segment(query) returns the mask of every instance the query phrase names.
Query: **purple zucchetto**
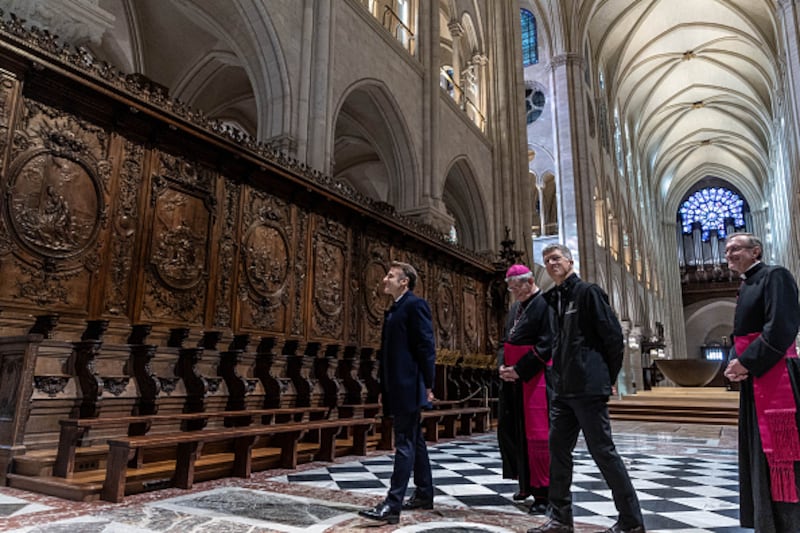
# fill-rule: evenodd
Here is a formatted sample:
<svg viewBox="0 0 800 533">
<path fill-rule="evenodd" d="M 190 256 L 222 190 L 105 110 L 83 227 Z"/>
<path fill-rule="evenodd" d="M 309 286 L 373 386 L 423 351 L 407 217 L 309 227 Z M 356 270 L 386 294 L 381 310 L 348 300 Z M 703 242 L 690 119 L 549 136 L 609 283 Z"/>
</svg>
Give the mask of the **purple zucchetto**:
<svg viewBox="0 0 800 533">
<path fill-rule="evenodd" d="M 519 276 L 528 275 L 532 274 L 530 269 L 524 265 L 520 264 L 515 264 L 510 267 L 507 271 L 505 276 L 506 280 Z"/>
</svg>

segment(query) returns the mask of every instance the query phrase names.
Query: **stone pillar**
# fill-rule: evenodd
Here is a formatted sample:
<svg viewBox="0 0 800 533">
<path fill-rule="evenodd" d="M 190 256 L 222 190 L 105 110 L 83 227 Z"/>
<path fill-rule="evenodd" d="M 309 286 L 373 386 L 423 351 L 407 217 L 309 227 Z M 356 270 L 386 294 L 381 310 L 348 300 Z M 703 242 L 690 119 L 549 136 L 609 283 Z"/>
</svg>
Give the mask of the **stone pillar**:
<svg viewBox="0 0 800 533">
<path fill-rule="evenodd" d="M 766 240 L 767 234 L 768 216 L 766 208 L 755 210 L 751 210 L 751 217 L 752 227 L 748 230 L 755 235 L 761 238 L 765 246 L 764 257 L 768 258 L 772 251 L 772 245 Z"/>
<path fill-rule="evenodd" d="M 301 51 L 298 110 L 296 127 L 298 160 L 307 162 L 310 166 L 329 174 L 332 169 L 332 118 L 330 113 L 331 89 L 330 77 L 331 69 L 331 54 L 333 34 L 331 27 L 333 23 L 331 0 L 305 0 L 303 8 L 303 31 L 301 43 Z"/>
<path fill-rule="evenodd" d="M 794 170 L 800 165 L 800 113 L 800 57 L 800 7 L 795 0 L 779 0 L 776 13 L 782 39 L 783 63 L 785 67 L 784 112 L 788 115 L 785 126 L 782 131 L 784 137 L 782 145 L 786 153 L 777 156 L 785 158 L 785 175 L 781 177 L 786 180 L 788 213 L 795 212 L 800 201 L 800 183 Z M 800 243 L 798 223 L 795 216 L 789 216 L 787 221 L 786 242 L 781 243 L 783 248 L 778 256 L 785 267 L 794 272 L 800 268 Z"/>
<path fill-rule="evenodd" d="M 487 118 L 486 135 L 491 139 L 494 148 L 492 166 L 494 201 L 491 207 L 494 217 L 488 233 L 493 241 L 490 245 L 497 249 L 504 236 L 504 227 L 512 228 L 510 237 L 524 253 L 522 260 L 527 263 L 533 260 L 531 233 L 532 216 L 532 189 L 528 177 L 527 152 L 527 140 L 522 102 L 524 85 L 523 81 L 519 3 L 509 0 L 494 0 L 488 14 L 486 27 L 488 47 L 486 51 L 490 67 L 487 77 L 489 91 L 486 112 Z"/>
<path fill-rule="evenodd" d="M 423 66 L 422 92 L 423 96 L 422 115 L 423 120 L 422 169 L 420 194 L 414 199 L 415 205 L 402 211 L 403 215 L 414 217 L 432 226 L 442 233 L 449 233 L 453 218 L 447 214 L 442 198 L 444 177 L 438 163 L 438 143 L 440 132 L 439 110 L 440 104 L 440 85 L 439 4 L 435 2 L 423 2 L 420 7 L 419 46 L 419 56 Z"/>
<path fill-rule="evenodd" d="M 481 130 L 486 131 L 487 98 L 487 94 L 489 86 L 488 77 L 488 57 L 484 54 L 477 54 L 473 56 L 472 61 L 478 77 L 479 97 L 478 101 L 474 102 L 480 115 L 477 123 Z"/>
<path fill-rule="evenodd" d="M 551 64 L 556 115 L 557 161 L 559 228 L 560 239 L 572 250 L 576 268 L 584 279 L 596 279 L 593 217 L 592 189 L 594 181 L 590 173 L 589 160 L 591 150 L 587 133 L 589 129 L 586 120 L 585 100 L 582 89 L 584 60 L 579 54 L 565 53 L 552 58 Z"/>
<path fill-rule="evenodd" d="M 463 27 L 457 20 L 453 20 L 448 23 L 448 28 L 452 37 L 452 63 L 453 71 L 452 78 L 455 85 L 454 91 L 455 101 L 460 105 L 463 99 L 462 91 L 461 76 L 461 61 L 460 38 L 463 33 Z"/>
<path fill-rule="evenodd" d="M 630 321 L 623 318 L 620 322 L 624 342 L 624 351 L 623 364 L 618 377 L 616 384 L 619 396 L 628 395 L 635 392 L 629 384 L 633 381 L 637 381 L 634 375 L 633 379 L 630 371 L 630 350 L 628 344 L 628 337 L 630 334 Z"/>
<path fill-rule="evenodd" d="M 784 56 L 786 72 L 786 86 L 787 103 L 791 108 L 791 122 L 793 126 L 791 130 L 796 136 L 800 131 L 800 84 L 800 10 L 795 0 L 778 0 L 777 16 L 783 38 L 782 47 Z"/>
<path fill-rule="evenodd" d="M 664 268 L 662 282 L 662 289 L 665 306 L 669 314 L 665 317 L 667 334 L 665 340 L 666 352 L 670 358 L 686 358 L 686 333 L 684 319 L 682 296 L 681 277 L 677 261 L 673 260 L 663 260 Z M 677 250 L 676 221 L 664 221 L 662 234 L 664 239 L 664 250 Z M 672 258 L 672 253 L 667 255 Z"/>
</svg>

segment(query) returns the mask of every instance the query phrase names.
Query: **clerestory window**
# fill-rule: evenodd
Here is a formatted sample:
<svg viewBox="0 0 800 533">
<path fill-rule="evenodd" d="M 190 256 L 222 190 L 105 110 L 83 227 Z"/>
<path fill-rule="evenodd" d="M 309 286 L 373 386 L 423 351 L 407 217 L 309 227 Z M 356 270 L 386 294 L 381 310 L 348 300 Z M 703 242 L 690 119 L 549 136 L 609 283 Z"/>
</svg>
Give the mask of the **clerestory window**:
<svg viewBox="0 0 800 533">
<path fill-rule="evenodd" d="M 525 67 L 538 63 L 538 52 L 537 33 L 536 20 L 533 14 L 529 11 L 525 9 L 521 9 L 521 27 L 523 63 Z"/>
</svg>

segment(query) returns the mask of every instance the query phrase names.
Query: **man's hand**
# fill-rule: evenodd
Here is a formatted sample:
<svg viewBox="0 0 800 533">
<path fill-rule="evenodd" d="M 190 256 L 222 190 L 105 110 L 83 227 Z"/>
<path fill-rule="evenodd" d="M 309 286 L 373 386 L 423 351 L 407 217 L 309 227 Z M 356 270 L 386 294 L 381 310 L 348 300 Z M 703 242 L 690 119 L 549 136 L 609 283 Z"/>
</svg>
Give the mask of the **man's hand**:
<svg viewBox="0 0 800 533">
<path fill-rule="evenodd" d="M 430 402 L 432 403 L 435 399 L 432 389 L 427 389 L 427 396 L 428 402 Z"/>
<path fill-rule="evenodd" d="M 732 359 L 729 363 L 724 373 L 725 377 L 732 382 L 739 382 L 744 380 L 748 378 L 749 372 L 747 368 L 742 365 L 738 359 Z"/>
<path fill-rule="evenodd" d="M 514 367 L 510 366 L 502 365 L 499 369 L 499 377 L 504 381 L 513 382 L 521 378 L 520 377 Z"/>
</svg>

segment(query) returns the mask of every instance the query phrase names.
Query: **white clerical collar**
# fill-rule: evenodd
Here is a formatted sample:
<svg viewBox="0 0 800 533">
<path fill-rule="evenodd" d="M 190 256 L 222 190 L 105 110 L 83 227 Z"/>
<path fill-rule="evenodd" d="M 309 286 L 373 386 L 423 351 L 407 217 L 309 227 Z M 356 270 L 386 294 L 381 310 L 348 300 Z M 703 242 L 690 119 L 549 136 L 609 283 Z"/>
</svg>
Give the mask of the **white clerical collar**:
<svg viewBox="0 0 800 533">
<path fill-rule="evenodd" d="M 746 279 L 747 275 L 747 273 L 751 270 L 756 266 L 762 262 L 760 260 L 756 260 L 745 272 L 738 276 L 742 279 Z"/>
</svg>

